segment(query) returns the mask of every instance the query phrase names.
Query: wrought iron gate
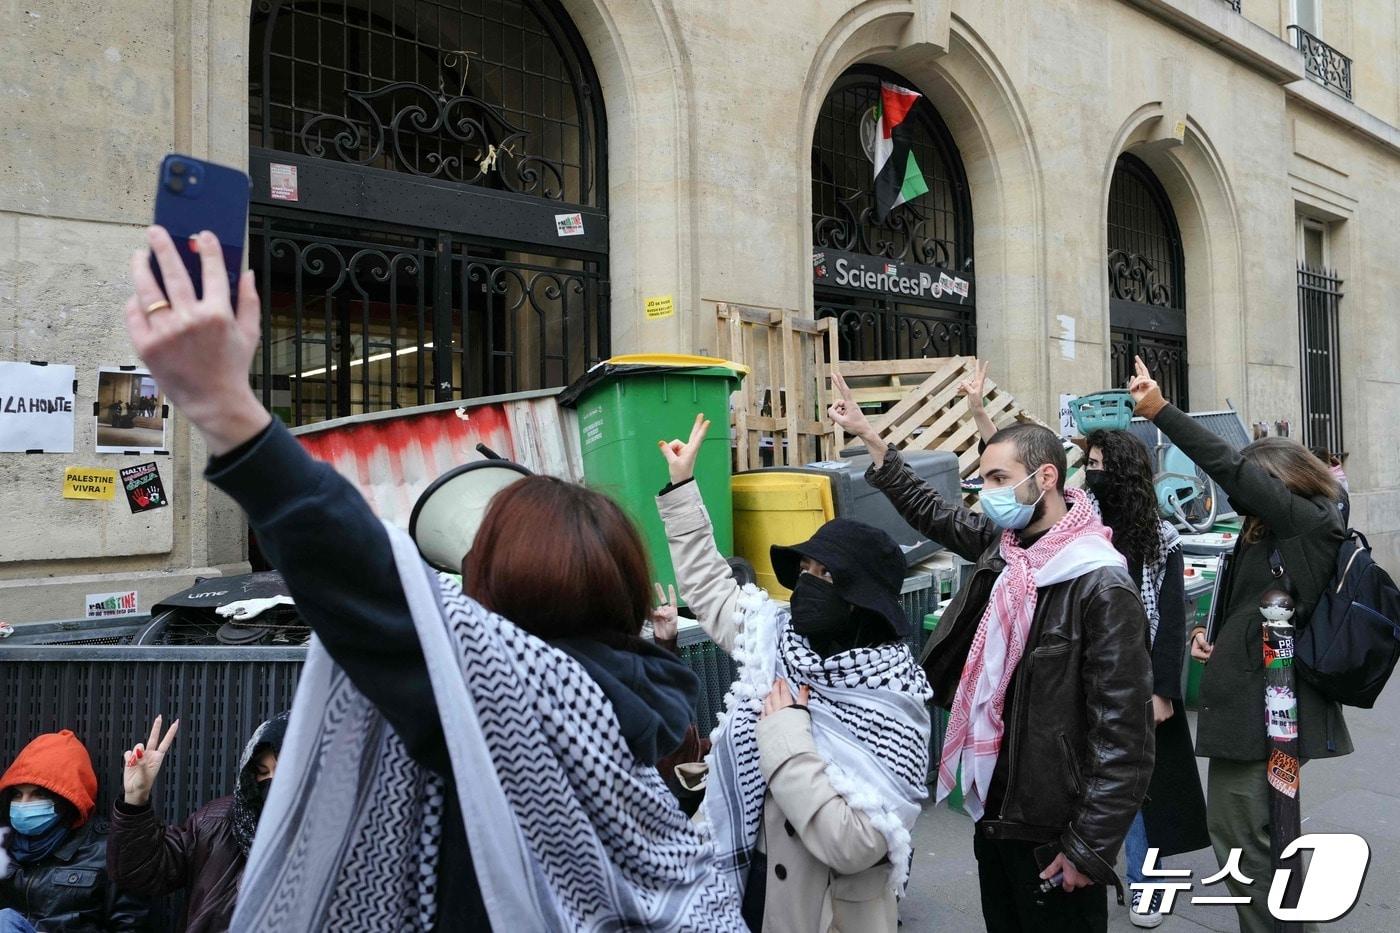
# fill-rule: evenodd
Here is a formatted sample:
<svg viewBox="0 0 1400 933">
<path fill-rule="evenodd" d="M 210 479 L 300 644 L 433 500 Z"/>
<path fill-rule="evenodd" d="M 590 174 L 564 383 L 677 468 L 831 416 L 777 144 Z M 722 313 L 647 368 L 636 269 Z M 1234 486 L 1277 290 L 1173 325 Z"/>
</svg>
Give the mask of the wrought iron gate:
<svg viewBox="0 0 1400 933">
<path fill-rule="evenodd" d="M 894 209 L 882 222 L 876 219 L 873 191 L 873 167 L 862 134 L 868 132 L 871 110 L 879 104 L 882 80 L 907 88 L 913 86 L 893 71 L 861 65 L 843 74 L 828 94 L 818 118 L 812 149 L 814 251 L 837 251 L 881 258 L 916 269 L 946 271 L 972 281 L 972 217 L 968 188 L 961 160 L 951 134 L 927 98 L 921 97 L 909 113 L 914 125 L 913 150 L 929 192 Z M 899 296 L 836 286 L 819 281 L 814 288 L 816 318 L 837 317 L 843 359 L 870 360 L 972 354 L 976 352 L 975 295 L 938 298 Z"/>
<path fill-rule="evenodd" d="M 1166 397 L 1183 409 L 1189 411 L 1184 266 L 1180 235 L 1168 197 L 1149 167 L 1133 156 L 1125 154 L 1118 159 L 1111 185 L 1107 223 L 1108 245 L 1107 269 L 1110 287 L 1110 353 L 1113 385 L 1125 386 L 1132 374 L 1134 357 L 1141 355 L 1152 371 Z"/>
<path fill-rule="evenodd" d="M 1309 446 L 1321 446 L 1337 456 L 1345 452 L 1342 427 L 1339 338 L 1339 310 L 1342 281 L 1334 271 L 1300 264 L 1298 272 L 1303 408 L 1303 442 Z"/>
<path fill-rule="evenodd" d="M 291 424 L 442 400 L 564 385 L 609 353 L 608 244 L 602 110 L 591 65 L 576 32 L 554 0 L 422 0 L 368 7 L 350 1 L 259 0 L 252 18 L 250 101 L 250 169 L 255 183 L 249 249 L 264 301 L 264 344 L 251 376 L 266 405 Z"/>
</svg>

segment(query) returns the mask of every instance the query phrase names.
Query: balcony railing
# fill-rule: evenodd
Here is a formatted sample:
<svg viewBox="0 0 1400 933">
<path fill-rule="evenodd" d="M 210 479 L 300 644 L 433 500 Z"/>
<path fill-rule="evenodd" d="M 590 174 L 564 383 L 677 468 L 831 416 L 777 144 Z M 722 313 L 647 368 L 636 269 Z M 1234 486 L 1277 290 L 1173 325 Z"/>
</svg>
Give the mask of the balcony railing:
<svg viewBox="0 0 1400 933">
<path fill-rule="evenodd" d="M 1222 0 L 1228 5 L 1237 13 L 1241 12 L 1241 0 Z"/>
<path fill-rule="evenodd" d="M 1352 96 L 1351 59 L 1297 25 L 1289 25 L 1289 29 L 1294 38 L 1294 44 L 1304 55 L 1306 72 L 1313 79 L 1350 100 Z"/>
</svg>

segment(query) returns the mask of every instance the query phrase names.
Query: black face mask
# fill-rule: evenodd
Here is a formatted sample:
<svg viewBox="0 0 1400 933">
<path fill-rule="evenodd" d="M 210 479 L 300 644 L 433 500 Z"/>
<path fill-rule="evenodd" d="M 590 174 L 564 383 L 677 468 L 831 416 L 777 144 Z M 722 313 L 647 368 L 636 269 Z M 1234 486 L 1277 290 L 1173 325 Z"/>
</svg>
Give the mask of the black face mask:
<svg viewBox="0 0 1400 933">
<path fill-rule="evenodd" d="M 847 633 L 851 626 L 852 608 L 836 591 L 833 583 L 810 573 L 803 572 L 799 576 L 790 600 L 792 624 L 797 633 L 809 639 L 822 639 Z"/>
<path fill-rule="evenodd" d="M 1102 499 L 1102 490 L 1108 485 L 1107 472 L 1102 469 L 1086 469 L 1084 473 L 1084 486 L 1086 490 L 1097 498 Z"/>
</svg>

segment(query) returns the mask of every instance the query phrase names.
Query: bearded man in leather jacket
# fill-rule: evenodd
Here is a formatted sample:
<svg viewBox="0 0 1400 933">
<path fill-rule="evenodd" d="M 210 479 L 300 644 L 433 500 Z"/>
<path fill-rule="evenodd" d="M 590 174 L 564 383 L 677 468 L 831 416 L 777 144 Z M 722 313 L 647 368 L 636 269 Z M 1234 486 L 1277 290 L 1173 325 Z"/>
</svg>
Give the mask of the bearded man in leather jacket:
<svg viewBox="0 0 1400 933">
<path fill-rule="evenodd" d="M 865 440 L 873 461 L 866 478 L 886 495 L 909 525 L 975 565 L 970 578 L 945 611 L 921 658 L 938 704 L 951 711 L 939 774 L 938 800 L 960 785 L 975 826 L 974 843 L 985 923 L 989 931 L 1107 930 L 1107 885 L 1123 890 L 1113 865 L 1151 777 L 1154 749 L 1151 670 L 1145 636 L 1147 622 L 1137 589 L 1083 491 L 1064 488 L 1067 461 L 1060 438 L 1043 426 L 1018 423 L 989 439 L 979 466 L 984 482 L 981 513 L 946 501 L 904 464 L 897 450 L 881 440 L 837 376 L 842 395 L 828 414 L 844 430 Z"/>
</svg>

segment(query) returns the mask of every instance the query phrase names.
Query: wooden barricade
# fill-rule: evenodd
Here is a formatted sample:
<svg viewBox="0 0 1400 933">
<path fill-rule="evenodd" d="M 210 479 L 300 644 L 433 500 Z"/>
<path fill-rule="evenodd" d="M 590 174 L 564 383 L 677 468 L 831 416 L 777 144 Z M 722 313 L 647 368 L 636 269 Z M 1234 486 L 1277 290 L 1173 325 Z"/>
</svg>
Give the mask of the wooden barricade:
<svg viewBox="0 0 1400 933">
<path fill-rule="evenodd" d="M 833 457 L 836 453 L 833 425 L 824 417 L 831 395 L 830 373 L 839 356 L 834 319 L 812 320 L 795 311 L 767 309 L 722 303 L 717 305 L 717 355 L 751 367 L 733 401 L 735 472 L 764 466 L 762 448 L 771 443 L 773 465 L 798 465 Z"/>
<path fill-rule="evenodd" d="M 966 397 L 959 392 L 960 383 L 975 376 L 976 360 L 972 357 L 947 357 L 864 362 L 840 362 L 837 369 L 846 380 L 857 403 L 864 407 L 878 404 L 890 406 L 883 413 L 871 416 L 872 424 L 881 437 L 905 450 L 947 450 L 957 454 L 960 478 L 976 474 L 979 458 L 979 434 Z M 1021 407 L 1013 396 L 989 378 L 984 385 L 984 408 L 998 429 L 1021 421 L 1044 423 Z M 836 428 L 835 447 L 839 452 L 847 445 L 847 438 Z M 1078 450 L 1071 452 L 1070 462 L 1078 462 Z"/>
</svg>

